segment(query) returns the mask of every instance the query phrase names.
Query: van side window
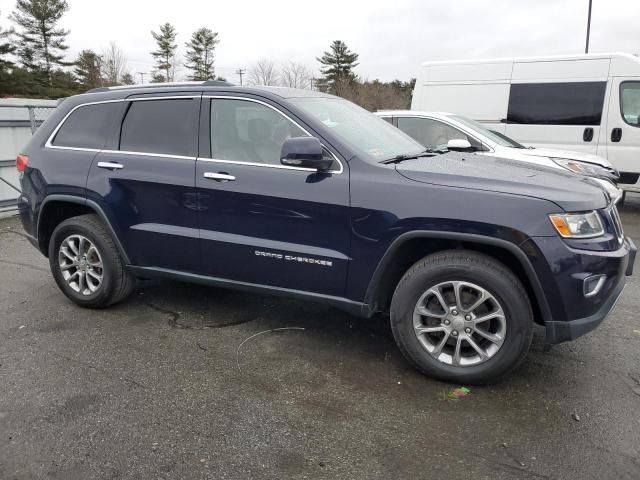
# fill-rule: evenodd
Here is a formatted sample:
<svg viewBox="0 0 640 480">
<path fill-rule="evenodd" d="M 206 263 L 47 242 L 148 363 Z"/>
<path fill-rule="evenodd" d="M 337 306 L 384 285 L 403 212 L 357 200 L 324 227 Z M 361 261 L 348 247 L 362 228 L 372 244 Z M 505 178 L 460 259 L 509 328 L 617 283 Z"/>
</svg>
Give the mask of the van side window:
<svg viewBox="0 0 640 480">
<path fill-rule="evenodd" d="M 636 127 L 640 127 L 640 82 L 635 81 L 633 82 L 624 81 L 620 86 L 620 104 L 622 117 L 627 124 Z"/>
<path fill-rule="evenodd" d="M 284 141 L 290 138 L 308 136 L 305 132 L 281 114 L 273 109 L 259 103 L 244 100 L 226 99 L 212 99 L 211 104 L 211 116 L 210 120 L 211 138 L 211 150 L 213 159 L 280 165 L 280 159 L 281 149 Z"/>
<path fill-rule="evenodd" d="M 120 107 L 121 103 L 115 102 L 110 103 L 105 103 L 81 106 L 71 113 L 57 132 L 51 145 L 68 147 L 94 149 L 100 149 L 104 148 L 107 138 Z"/>
<path fill-rule="evenodd" d="M 525 124 L 564 125 L 600 125 L 606 87 L 606 82 L 567 82 L 561 83 L 511 84 L 507 118 L 508 123 Z"/>
<path fill-rule="evenodd" d="M 481 143 L 456 128 L 439 121 L 431 119 L 415 117 L 397 117 L 398 124 L 398 128 L 427 148 L 445 148 L 449 140 L 458 139 L 467 140 L 473 146 L 479 149 L 483 149 Z"/>
<path fill-rule="evenodd" d="M 194 157 L 196 153 L 197 137 L 197 107 L 199 99 L 185 98 L 186 99 L 146 100 L 132 101 L 123 121 L 122 126 L 119 149 L 125 151 Z"/>
</svg>

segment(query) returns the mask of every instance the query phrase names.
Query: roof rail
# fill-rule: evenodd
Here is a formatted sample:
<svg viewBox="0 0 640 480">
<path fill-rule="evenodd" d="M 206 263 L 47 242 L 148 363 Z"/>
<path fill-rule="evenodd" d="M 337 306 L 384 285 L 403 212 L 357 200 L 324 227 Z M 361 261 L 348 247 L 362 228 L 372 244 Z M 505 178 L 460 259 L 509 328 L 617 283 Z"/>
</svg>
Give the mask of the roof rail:
<svg viewBox="0 0 640 480">
<path fill-rule="evenodd" d="M 85 93 L 93 93 L 119 90 L 149 88 L 153 88 L 169 86 L 173 87 L 178 86 L 233 86 L 233 84 L 229 82 L 221 80 L 208 80 L 204 81 L 194 81 L 172 82 L 152 83 L 128 85 L 123 85 L 93 88 Z"/>
</svg>

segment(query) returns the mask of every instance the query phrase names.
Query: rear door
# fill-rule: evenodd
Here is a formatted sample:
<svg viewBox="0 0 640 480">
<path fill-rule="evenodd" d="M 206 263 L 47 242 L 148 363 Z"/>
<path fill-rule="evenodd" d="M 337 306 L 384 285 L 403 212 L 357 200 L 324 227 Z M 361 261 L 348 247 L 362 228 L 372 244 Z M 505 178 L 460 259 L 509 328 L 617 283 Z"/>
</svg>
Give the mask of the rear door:
<svg viewBox="0 0 640 480">
<path fill-rule="evenodd" d="M 349 220 L 349 180 L 345 162 L 335 158 L 331 172 L 320 173 L 307 169 L 283 166 L 279 161 L 282 143 L 288 138 L 312 134 L 284 112 L 282 108 L 267 101 L 251 97 L 204 97 L 202 111 L 200 156 L 196 166 L 196 185 L 198 190 L 200 210 L 199 215 L 203 273 L 210 276 L 255 284 L 340 296 L 344 294 L 349 254 L 350 225 Z M 327 150 L 326 155 L 334 155 Z"/>
<path fill-rule="evenodd" d="M 640 79 L 613 77 L 609 107 L 609 112 L 606 125 L 606 157 L 622 174 L 622 181 L 626 183 L 636 183 L 638 179 L 637 175 L 640 171 Z"/>
<path fill-rule="evenodd" d="M 139 96 L 122 102 L 122 121 L 108 147 L 97 155 L 92 165 L 87 185 L 88 197 L 101 205 L 117 232 L 133 264 L 175 270 L 194 271 L 198 264 L 198 237 L 194 174 L 197 151 L 197 138 L 200 95 L 190 94 L 172 96 Z"/>
</svg>

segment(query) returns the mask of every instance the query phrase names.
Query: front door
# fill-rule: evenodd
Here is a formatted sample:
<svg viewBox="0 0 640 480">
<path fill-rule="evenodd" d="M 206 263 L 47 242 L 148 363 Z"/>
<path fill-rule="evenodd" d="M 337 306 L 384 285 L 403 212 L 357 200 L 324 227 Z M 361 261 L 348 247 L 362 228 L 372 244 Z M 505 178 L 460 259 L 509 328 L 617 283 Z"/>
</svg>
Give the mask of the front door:
<svg viewBox="0 0 640 480">
<path fill-rule="evenodd" d="M 346 162 L 335 159 L 331 172 L 318 173 L 313 170 L 283 166 L 280 162 L 280 148 L 287 138 L 311 134 L 292 120 L 279 107 L 255 98 L 216 98 L 203 98 L 201 133 L 201 156 L 196 163 L 196 184 L 198 192 L 200 234 L 201 238 L 202 271 L 205 275 L 249 283 L 340 296 L 344 294 L 349 256 L 349 182 Z"/>
<path fill-rule="evenodd" d="M 100 152 L 93 161 L 87 184 L 87 196 L 101 205 L 118 234 L 133 265 L 195 272 L 199 260 L 198 252 L 197 206 L 194 180 L 197 146 L 200 95 L 176 98 L 157 98 L 141 97 L 124 102 L 121 127 L 110 147 Z"/>
<path fill-rule="evenodd" d="M 612 82 L 608 117 L 606 125 L 606 155 L 608 159 L 622 174 L 622 182 L 635 183 L 638 178 L 636 174 L 640 172 L 640 78 L 633 80 L 614 78 Z"/>
</svg>

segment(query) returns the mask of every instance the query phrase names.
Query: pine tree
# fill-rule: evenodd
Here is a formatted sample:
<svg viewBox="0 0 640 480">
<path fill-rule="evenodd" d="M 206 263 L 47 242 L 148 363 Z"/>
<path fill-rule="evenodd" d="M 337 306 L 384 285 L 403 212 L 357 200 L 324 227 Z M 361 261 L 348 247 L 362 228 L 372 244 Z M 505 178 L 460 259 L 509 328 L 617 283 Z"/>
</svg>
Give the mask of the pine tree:
<svg viewBox="0 0 640 480">
<path fill-rule="evenodd" d="M 75 62 L 74 74 L 82 90 L 86 91 L 87 90 L 101 86 L 103 84 L 101 67 L 102 59 L 98 54 L 91 50 L 82 50 L 79 54 Z"/>
<path fill-rule="evenodd" d="M 324 66 L 320 68 L 324 78 L 320 79 L 320 85 L 334 91 L 337 82 L 350 82 L 356 79 L 353 70 L 358 64 L 357 62 L 359 55 L 349 50 L 346 44 L 339 40 L 335 40 L 330 47 L 330 51 L 325 51 L 322 57 L 316 59 Z"/>
<path fill-rule="evenodd" d="M 174 27 L 168 22 L 160 26 L 160 33 L 150 32 L 157 43 L 157 50 L 150 53 L 156 59 L 156 70 L 163 72 L 164 77 L 168 82 L 173 81 L 174 77 L 175 63 L 175 56 L 177 48 L 177 44 L 175 43 L 177 34 Z"/>
<path fill-rule="evenodd" d="M 63 59 L 63 53 L 68 47 L 64 42 L 68 31 L 57 27 L 57 24 L 68 8 L 67 2 L 63 0 L 17 0 L 16 9 L 10 17 L 21 29 L 18 33 L 21 42 L 17 50 L 21 63 L 30 72 L 43 74 L 49 86 L 53 86 L 53 73 L 54 67 L 68 65 Z"/>
<path fill-rule="evenodd" d="M 3 30 L 0 26 L 0 72 L 2 72 L 9 68 L 13 67 L 13 62 L 7 57 L 14 52 L 16 47 L 11 42 L 11 38 L 14 33 L 13 29 Z"/>
<path fill-rule="evenodd" d="M 198 81 L 210 80 L 215 78 L 214 63 L 215 46 L 219 43 L 218 33 L 206 28 L 200 28 L 193 33 L 190 41 L 185 44 L 187 48 L 185 66 L 193 71 L 189 78 Z"/>
</svg>

